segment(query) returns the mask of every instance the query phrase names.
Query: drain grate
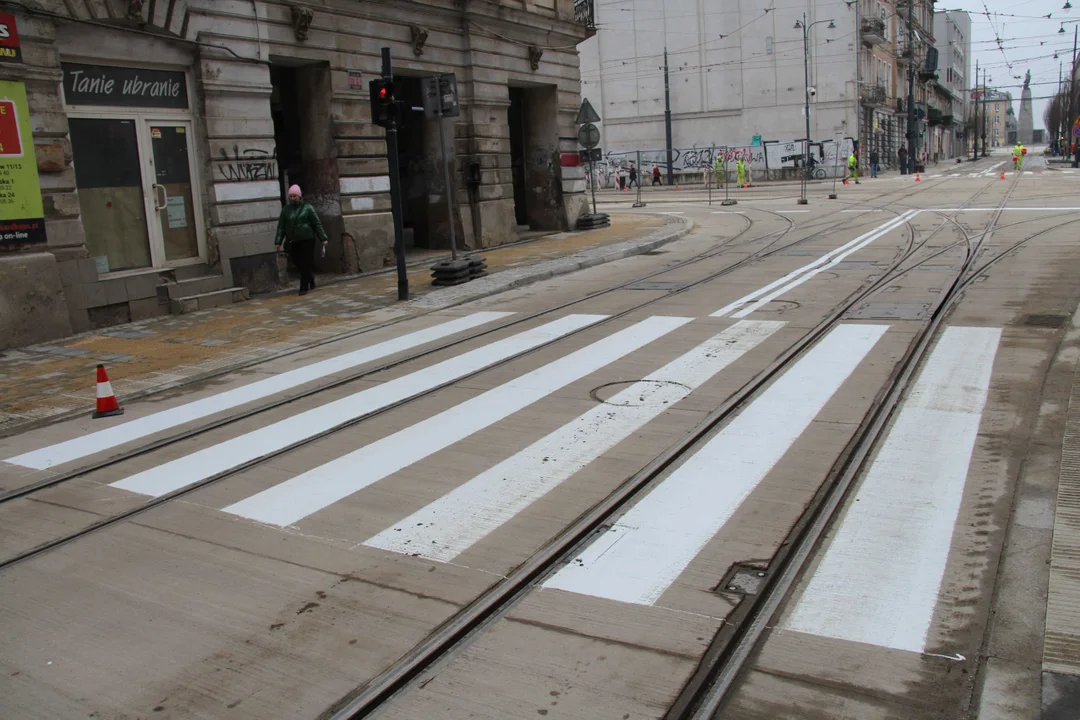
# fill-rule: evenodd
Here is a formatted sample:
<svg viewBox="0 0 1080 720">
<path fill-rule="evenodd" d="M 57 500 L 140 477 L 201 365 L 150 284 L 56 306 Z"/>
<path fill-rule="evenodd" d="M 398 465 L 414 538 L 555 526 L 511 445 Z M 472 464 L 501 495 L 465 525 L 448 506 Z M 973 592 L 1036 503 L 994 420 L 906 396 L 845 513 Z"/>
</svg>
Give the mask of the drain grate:
<svg viewBox="0 0 1080 720">
<path fill-rule="evenodd" d="M 1023 318 L 1022 324 L 1028 326 L 1050 328 L 1062 328 L 1067 320 L 1067 316 L 1061 315 L 1039 314 L 1028 315 Z"/>
<path fill-rule="evenodd" d="M 661 290 L 670 291 L 680 289 L 685 287 L 686 283 L 676 282 L 652 281 L 644 281 L 627 287 L 628 290 Z"/>
<path fill-rule="evenodd" d="M 725 593 L 733 593 L 753 596 L 759 593 L 767 579 L 767 571 L 763 568 L 740 564 L 734 564 L 721 583 L 714 588 L 714 592 Z"/>
<path fill-rule="evenodd" d="M 854 319 L 888 319 L 911 320 L 921 320 L 926 318 L 931 308 L 931 303 L 867 303 L 845 316 Z"/>
</svg>

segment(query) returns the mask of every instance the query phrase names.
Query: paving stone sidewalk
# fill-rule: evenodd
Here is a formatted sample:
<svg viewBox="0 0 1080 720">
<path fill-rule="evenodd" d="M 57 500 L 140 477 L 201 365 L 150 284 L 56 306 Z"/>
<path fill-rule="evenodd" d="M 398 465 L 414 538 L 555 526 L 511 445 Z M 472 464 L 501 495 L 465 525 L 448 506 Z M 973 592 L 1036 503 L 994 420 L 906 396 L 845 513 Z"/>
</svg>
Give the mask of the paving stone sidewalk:
<svg viewBox="0 0 1080 720">
<path fill-rule="evenodd" d="M 465 285 L 440 289 L 430 285 L 430 258 L 408 269 L 412 300 L 400 304 L 396 299 L 397 279 L 393 269 L 326 285 L 301 298 L 293 292 L 258 297 L 246 303 L 186 315 L 162 317 L 81 334 L 59 341 L 0 352 L 0 435 L 6 435 L 92 409 L 95 395 L 93 368 L 99 363 L 107 364 L 114 390 L 123 401 L 160 392 L 332 340 L 393 319 L 418 315 L 485 297 L 515 287 L 647 251 L 688 233 L 693 224 L 679 217 L 648 215 L 613 216 L 612 227 L 589 232 L 558 233 L 510 246 L 482 251 L 491 274 Z"/>
</svg>

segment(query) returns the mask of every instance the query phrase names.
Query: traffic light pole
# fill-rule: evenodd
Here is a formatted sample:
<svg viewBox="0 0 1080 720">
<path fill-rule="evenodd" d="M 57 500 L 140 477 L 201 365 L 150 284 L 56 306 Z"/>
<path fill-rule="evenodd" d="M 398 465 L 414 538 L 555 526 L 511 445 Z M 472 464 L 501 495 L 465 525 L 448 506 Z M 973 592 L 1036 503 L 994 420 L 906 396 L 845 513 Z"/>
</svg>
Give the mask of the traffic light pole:
<svg viewBox="0 0 1080 720">
<path fill-rule="evenodd" d="M 408 279 L 405 260 L 402 202 L 400 180 L 400 168 L 398 152 L 398 130 L 399 114 L 392 106 L 386 130 L 386 140 L 389 165 L 391 205 L 395 239 L 394 247 L 396 259 L 399 300 L 404 301 L 409 299 Z M 382 78 L 392 79 L 393 75 L 390 48 L 385 46 L 382 50 Z"/>
<path fill-rule="evenodd" d="M 443 163 L 443 175 L 449 224 L 451 251 L 452 260 L 457 260 L 455 221 L 453 209 L 454 200 L 451 186 L 449 169 L 450 161 L 447 156 L 447 152 L 442 109 L 442 99 L 440 90 L 440 96 L 436 105 L 439 130 L 440 145 Z M 439 87 L 437 80 L 435 87 Z"/>
</svg>

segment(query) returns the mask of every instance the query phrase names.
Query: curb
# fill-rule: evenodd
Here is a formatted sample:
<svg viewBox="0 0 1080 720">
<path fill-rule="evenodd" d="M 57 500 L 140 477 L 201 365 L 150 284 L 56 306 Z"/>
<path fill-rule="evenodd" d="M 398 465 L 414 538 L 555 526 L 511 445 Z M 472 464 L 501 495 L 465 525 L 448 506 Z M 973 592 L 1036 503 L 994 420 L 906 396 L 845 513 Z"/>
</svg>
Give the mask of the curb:
<svg viewBox="0 0 1080 720">
<path fill-rule="evenodd" d="M 404 321 L 421 317 L 542 281 L 651 251 L 688 235 L 696 225 L 691 219 L 674 216 L 662 215 L 670 225 L 681 225 L 677 228 L 663 227 L 640 240 L 624 240 L 620 249 L 594 257 L 572 260 L 577 256 L 588 255 L 587 251 L 522 267 L 519 277 L 507 278 L 515 269 L 498 271 L 473 283 L 486 283 L 485 289 L 460 297 L 450 297 L 455 290 L 469 289 L 472 284 L 442 288 L 400 305 L 392 304 L 375 310 L 406 309 L 405 313 L 360 329 L 303 345 L 255 360 L 241 362 L 158 386 L 153 389 L 122 395 L 122 401 L 127 402 L 154 396 L 241 370 L 354 337 Z M 0 431 L 0 439 L 78 417 L 93 410 L 89 403 L 86 407 L 62 412 Z M 434 296 L 449 298 L 448 302 L 433 304 Z M 406 312 L 409 307 L 421 310 L 414 313 Z"/>
</svg>

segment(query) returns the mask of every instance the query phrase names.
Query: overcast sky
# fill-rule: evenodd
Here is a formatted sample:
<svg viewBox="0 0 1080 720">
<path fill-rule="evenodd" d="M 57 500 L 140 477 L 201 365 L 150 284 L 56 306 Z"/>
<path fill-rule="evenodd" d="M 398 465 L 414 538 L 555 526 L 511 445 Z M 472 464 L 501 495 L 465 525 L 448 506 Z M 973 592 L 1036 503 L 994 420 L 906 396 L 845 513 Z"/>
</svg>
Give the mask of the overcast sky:
<svg viewBox="0 0 1080 720">
<path fill-rule="evenodd" d="M 970 13 L 972 20 L 972 56 L 970 60 L 970 72 L 974 74 L 975 59 L 979 60 L 980 70 L 985 67 L 989 77 L 989 86 L 1013 93 L 1014 109 L 1019 120 L 1020 98 L 1025 71 L 1030 70 L 1033 101 L 1034 128 L 1044 128 L 1043 113 L 1048 102 L 1047 97 L 1057 93 L 1060 63 L 1063 78 L 1067 76 L 1072 58 L 1074 30 L 1080 23 L 1080 0 L 1069 0 L 1077 6 L 1068 11 L 1062 10 L 1066 0 L 1030 0 L 1023 2 L 1010 0 L 976 0 L 944 0 L 936 5 L 936 10 L 961 9 Z M 997 37 L 1002 40 L 1000 49 L 996 41 Z M 1058 33 L 1063 25 L 1066 33 Z M 1055 50 L 1060 57 L 1054 60 Z"/>
</svg>

